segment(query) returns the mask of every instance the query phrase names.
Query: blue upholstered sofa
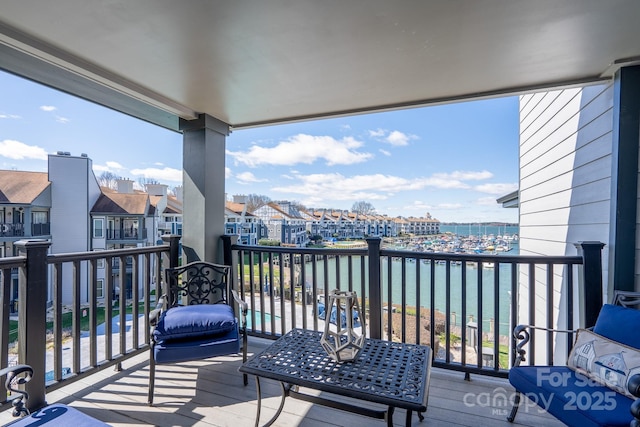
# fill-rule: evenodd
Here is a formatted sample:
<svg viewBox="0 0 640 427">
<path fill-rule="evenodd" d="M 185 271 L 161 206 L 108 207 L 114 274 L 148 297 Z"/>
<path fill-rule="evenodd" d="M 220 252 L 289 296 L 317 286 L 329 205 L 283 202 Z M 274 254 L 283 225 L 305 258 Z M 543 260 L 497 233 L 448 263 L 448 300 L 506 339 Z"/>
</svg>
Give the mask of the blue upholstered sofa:
<svg viewBox="0 0 640 427">
<path fill-rule="evenodd" d="M 531 329 L 550 330 L 526 325 L 518 326 L 514 331 L 514 336 L 521 341 L 517 345 L 518 356 L 515 365 L 509 372 L 509 380 L 517 392 L 515 403 L 508 420 L 513 422 L 520 403 L 521 394 L 569 426 L 593 427 L 598 426 L 640 426 L 640 400 L 635 400 L 640 394 L 640 364 L 640 310 L 609 304 L 602 307 L 595 325 L 591 330 L 579 330 L 566 366 L 519 366 L 525 359 L 524 345 L 529 341 Z"/>
</svg>

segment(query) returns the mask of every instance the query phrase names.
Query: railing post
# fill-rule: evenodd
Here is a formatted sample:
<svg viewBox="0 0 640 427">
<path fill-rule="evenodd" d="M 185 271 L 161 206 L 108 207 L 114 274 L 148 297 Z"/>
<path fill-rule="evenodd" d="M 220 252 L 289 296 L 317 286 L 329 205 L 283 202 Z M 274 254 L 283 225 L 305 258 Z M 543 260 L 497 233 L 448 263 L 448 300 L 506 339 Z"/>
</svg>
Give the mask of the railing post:
<svg viewBox="0 0 640 427">
<path fill-rule="evenodd" d="M 371 338 L 378 339 L 382 338 L 382 299 L 380 271 L 380 256 L 381 238 L 378 237 L 366 238 L 368 246 L 369 276 L 369 285 L 368 289 L 369 303 L 369 332 Z"/>
<path fill-rule="evenodd" d="M 233 257 L 232 246 L 237 244 L 239 237 L 238 235 L 222 235 L 221 238 L 223 242 L 223 261 L 225 265 L 233 265 Z"/>
<path fill-rule="evenodd" d="M 164 242 L 168 242 L 170 247 L 169 254 L 169 268 L 178 267 L 179 261 L 179 243 L 181 236 L 177 235 L 170 234 L 166 234 L 161 237 Z"/>
<path fill-rule="evenodd" d="M 48 276 L 47 253 L 52 242 L 45 240 L 21 240 L 14 243 L 19 252 L 26 255 L 26 268 L 20 268 L 18 296 L 19 300 L 18 307 L 18 359 L 20 364 L 30 365 L 34 371 L 34 376 L 26 385 L 26 390 L 29 395 L 28 403 L 28 409 L 33 411 L 45 406 L 46 340 L 46 319 L 48 292 Z"/>
<path fill-rule="evenodd" d="M 583 241 L 575 245 L 578 250 L 578 254 L 583 257 L 584 297 L 584 302 L 585 328 L 591 327 L 595 325 L 597 317 L 603 304 L 603 290 L 601 254 L 604 243 L 597 241 Z"/>
</svg>

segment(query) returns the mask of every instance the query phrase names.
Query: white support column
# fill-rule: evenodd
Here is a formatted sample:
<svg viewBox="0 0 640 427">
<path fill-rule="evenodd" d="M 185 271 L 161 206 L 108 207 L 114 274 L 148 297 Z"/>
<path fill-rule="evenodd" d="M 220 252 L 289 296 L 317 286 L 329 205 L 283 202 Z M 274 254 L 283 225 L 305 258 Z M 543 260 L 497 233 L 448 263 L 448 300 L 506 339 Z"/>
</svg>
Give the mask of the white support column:
<svg viewBox="0 0 640 427">
<path fill-rule="evenodd" d="M 225 141 L 230 131 L 229 125 L 203 113 L 198 119 L 190 121 L 180 120 L 180 128 L 183 132 L 183 230 L 182 239 L 184 263 L 200 260 L 221 263 L 223 258 L 221 236 L 224 232 L 225 180 Z"/>
</svg>

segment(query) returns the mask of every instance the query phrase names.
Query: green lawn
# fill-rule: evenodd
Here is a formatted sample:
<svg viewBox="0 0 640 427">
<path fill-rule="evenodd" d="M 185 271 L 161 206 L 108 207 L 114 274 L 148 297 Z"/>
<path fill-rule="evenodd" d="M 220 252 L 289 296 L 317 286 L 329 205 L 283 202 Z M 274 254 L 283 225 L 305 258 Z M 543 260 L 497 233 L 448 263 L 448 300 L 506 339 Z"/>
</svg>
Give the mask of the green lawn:
<svg viewBox="0 0 640 427">
<path fill-rule="evenodd" d="M 10 325 L 9 342 L 12 343 L 18 340 L 18 322 L 11 320 Z M 72 327 L 72 312 L 68 312 L 62 314 L 62 329 L 68 329 Z M 96 313 L 97 323 L 98 325 L 105 322 L 105 307 L 97 307 Z M 80 326 L 81 330 L 89 330 L 89 324 L 88 307 L 82 310 L 86 311 L 87 315 L 81 317 Z M 115 318 L 120 312 L 119 307 L 115 306 L 112 311 L 112 314 Z M 47 322 L 46 327 L 49 332 L 53 330 L 53 321 Z M 139 303 L 139 313 L 143 313 L 144 307 L 144 303 Z M 132 313 L 132 306 L 127 306 L 126 313 Z"/>
</svg>

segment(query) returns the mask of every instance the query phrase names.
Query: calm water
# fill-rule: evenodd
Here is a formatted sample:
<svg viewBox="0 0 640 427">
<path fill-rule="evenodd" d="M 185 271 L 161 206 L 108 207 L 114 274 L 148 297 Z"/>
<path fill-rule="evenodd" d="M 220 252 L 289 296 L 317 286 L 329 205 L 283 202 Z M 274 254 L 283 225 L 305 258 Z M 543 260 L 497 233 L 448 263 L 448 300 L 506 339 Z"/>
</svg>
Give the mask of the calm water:
<svg viewBox="0 0 640 427">
<path fill-rule="evenodd" d="M 405 263 L 405 288 L 404 305 L 416 307 L 419 294 L 421 307 L 431 307 L 431 291 L 433 287 L 435 308 L 445 314 L 448 294 L 452 324 L 460 326 L 470 320 L 468 316 L 473 315 L 473 320 L 477 322 L 481 303 L 483 331 L 488 331 L 492 317 L 499 327 L 500 334 L 507 335 L 511 329 L 510 324 L 511 265 L 500 264 L 490 268 L 484 266 L 479 276 L 477 265 L 467 265 L 465 286 L 462 281 L 462 265 L 450 265 L 450 290 L 446 289 L 446 265 L 434 264 L 433 282 L 431 275 L 432 264 L 419 261 Z M 336 288 L 338 282 L 343 290 L 350 288 L 360 294 L 364 291 L 361 284 L 365 284 L 364 294 L 368 293 L 366 286 L 368 275 L 365 260 L 365 274 L 364 283 L 361 276 L 361 257 L 352 257 L 350 273 L 348 256 L 328 259 L 326 284 L 328 290 Z M 402 260 L 391 260 L 391 277 L 389 277 L 387 257 L 382 260 L 381 278 L 383 293 L 383 305 L 394 304 L 403 305 L 402 285 Z M 320 290 L 325 288 L 325 272 L 324 261 L 320 260 L 316 262 L 316 275 L 315 282 Z M 305 283 L 312 283 L 312 265 L 308 262 L 305 266 Z M 499 274 L 499 286 L 496 297 L 494 286 L 495 274 Z M 466 320 L 462 319 L 463 292 L 466 305 Z M 509 255 L 517 255 L 517 244 L 514 250 L 498 254 Z M 497 296 L 498 312 L 496 317 L 494 304 Z M 480 291 L 479 282 L 483 285 Z M 482 299 L 477 298 L 481 293 Z"/>
</svg>

